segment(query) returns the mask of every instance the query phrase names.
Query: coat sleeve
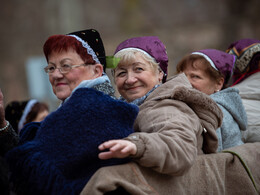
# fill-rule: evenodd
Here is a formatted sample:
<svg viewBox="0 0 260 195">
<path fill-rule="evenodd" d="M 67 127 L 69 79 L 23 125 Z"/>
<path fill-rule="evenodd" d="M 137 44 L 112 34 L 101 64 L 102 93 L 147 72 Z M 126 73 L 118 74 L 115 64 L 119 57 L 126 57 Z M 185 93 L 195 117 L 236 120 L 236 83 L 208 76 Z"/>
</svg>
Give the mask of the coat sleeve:
<svg viewBox="0 0 260 195">
<path fill-rule="evenodd" d="M 144 104 L 140 107 L 140 111 L 135 123 L 135 131 L 139 131 L 139 132 L 131 134 L 127 139 L 135 143 L 137 147 L 137 154 L 132 158 L 140 165 L 151 168 L 158 172 L 173 175 L 181 175 L 187 171 L 192 165 L 197 154 L 197 139 L 196 134 L 202 130 L 198 116 L 194 113 L 192 109 L 183 102 L 169 99 L 162 100 L 158 103 L 152 101 L 148 104 Z"/>
<path fill-rule="evenodd" d="M 6 131 L 0 132 L 0 154 L 2 157 L 10 150 L 16 146 L 17 146 L 19 139 L 18 135 L 17 134 L 14 129 L 13 129 L 11 125 L 9 125 L 8 129 L 4 130 Z"/>
</svg>

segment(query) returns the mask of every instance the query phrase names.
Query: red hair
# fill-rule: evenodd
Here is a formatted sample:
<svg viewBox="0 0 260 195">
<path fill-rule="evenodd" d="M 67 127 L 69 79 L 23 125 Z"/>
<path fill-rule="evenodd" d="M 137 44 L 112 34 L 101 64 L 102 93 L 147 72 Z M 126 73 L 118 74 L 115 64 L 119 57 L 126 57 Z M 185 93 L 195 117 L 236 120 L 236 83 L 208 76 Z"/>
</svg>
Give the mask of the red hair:
<svg viewBox="0 0 260 195">
<path fill-rule="evenodd" d="M 75 50 L 86 64 L 95 64 L 95 62 L 92 57 L 92 56 L 88 54 L 87 49 L 83 47 L 81 42 L 80 42 L 75 38 L 70 36 L 64 35 L 53 35 L 48 38 L 43 47 L 43 50 L 47 61 L 48 63 L 49 57 L 52 53 L 53 52 L 58 52 L 67 51 L 70 49 L 71 49 Z"/>
</svg>

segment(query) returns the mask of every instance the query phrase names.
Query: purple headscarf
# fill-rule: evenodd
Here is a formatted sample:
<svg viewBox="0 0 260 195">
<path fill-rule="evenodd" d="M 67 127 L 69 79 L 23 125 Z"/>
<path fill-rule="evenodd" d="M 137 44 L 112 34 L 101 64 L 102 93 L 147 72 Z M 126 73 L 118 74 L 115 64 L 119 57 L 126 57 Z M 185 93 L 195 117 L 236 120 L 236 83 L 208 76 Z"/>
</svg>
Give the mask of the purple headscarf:
<svg viewBox="0 0 260 195">
<path fill-rule="evenodd" d="M 235 56 L 224 52 L 219 50 L 213 49 L 203 49 L 205 50 L 201 50 L 191 53 L 194 54 L 199 55 L 204 57 L 210 64 L 214 69 L 220 72 L 224 75 L 225 83 L 227 83 L 232 74 L 233 69 L 236 58 Z"/>
<path fill-rule="evenodd" d="M 163 82 L 165 82 L 167 77 L 168 58 L 165 45 L 164 45 L 158 37 L 154 36 L 145 36 L 141 37 L 137 37 L 128 39 L 119 44 L 115 51 L 115 54 L 121 50 L 125 49 L 129 49 L 132 48 L 141 50 L 149 55 L 154 58 L 156 62 L 157 62 L 164 73 Z"/>
</svg>

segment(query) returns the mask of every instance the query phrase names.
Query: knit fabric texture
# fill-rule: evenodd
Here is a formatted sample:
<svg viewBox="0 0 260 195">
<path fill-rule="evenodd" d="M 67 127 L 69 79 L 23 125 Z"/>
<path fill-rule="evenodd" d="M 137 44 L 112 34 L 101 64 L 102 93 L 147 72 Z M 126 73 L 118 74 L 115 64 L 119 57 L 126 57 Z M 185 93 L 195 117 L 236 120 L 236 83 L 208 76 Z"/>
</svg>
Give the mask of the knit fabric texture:
<svg viewBox="0 0 260 195">
<path fill-rule="evenodd" d="M 14 184 L 16 191 L 20 194 L 79 194 L 90 178 L 100 167 L 124 163 L 129 161 L 129 159 L 117 159 L 101 160 L 97 157 L 99 153 L 98 146 L 105 141 L 113 139 L 120 139 L 126 137 L 133 132 L 133 124 L 138 112 L 138 107 L 110 97 L 110 96 L 96 90 L 87 88 L 80 88 L 73 93 L 69 100 L 65 103 L 56 111 L 47 116 L 40 126 L 34 139 L 23 144 L 10 151 L 7 155 L 7 159 L 12 173 L 11 178 Z"/>
</svg>

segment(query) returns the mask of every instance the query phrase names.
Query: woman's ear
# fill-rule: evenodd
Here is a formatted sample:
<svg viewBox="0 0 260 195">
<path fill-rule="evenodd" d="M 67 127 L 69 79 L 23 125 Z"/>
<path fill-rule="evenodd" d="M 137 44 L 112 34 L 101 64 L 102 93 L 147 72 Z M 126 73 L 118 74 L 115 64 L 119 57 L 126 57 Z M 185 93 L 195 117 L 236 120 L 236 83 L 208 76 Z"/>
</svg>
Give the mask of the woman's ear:
<svg viewBox="0 0 260 195">
<path fill-rule="evenodd" d="M 161 83 L 163 79 L 164 73 L 162 70 L 159 70 L 159 82 Z"/>
<path fill-rule="evenodd" d="M 220 91 L 223 87 L 224 83 L 224 79 L 222 76 L 217 82 L 215 86 L 215 91 Z"/>
<path fill-rule="evenodd" d="M 97 78 L 101 76 L 102 76 L 103 70 L 103 65 L 99 64 L 95 64 L 94 70 L 94 74 L 95 78 Z"/>
</svg>

